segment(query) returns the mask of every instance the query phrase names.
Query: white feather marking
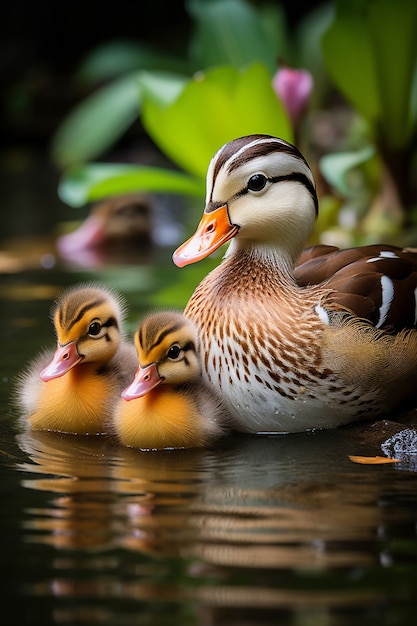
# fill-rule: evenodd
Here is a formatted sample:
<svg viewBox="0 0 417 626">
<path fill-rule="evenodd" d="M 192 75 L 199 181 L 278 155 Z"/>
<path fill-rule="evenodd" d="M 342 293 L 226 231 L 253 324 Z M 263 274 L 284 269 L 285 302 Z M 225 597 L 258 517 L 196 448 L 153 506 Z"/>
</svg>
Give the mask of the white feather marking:
<svg viewBox="0 0 417 626">
<path fill-rule="evenodd" d="M 417 325 L 417 287 L 414 292 L 415 298 L 415 317 L 414 324 Z"/>
<path fill-rule="evenodd" d="M 382 260 L 380 259 L 389 258 L 394 258 L 398 259 L 399 258 L 397 254 L 396 254 L 392 251 L 381 251 L 378 257 L 374 257 L 367 260 L 367 262 L 376 262 Z"/>
<path fill-rule="evenodd" d="M 328 313 L 325 308 L 320 305 L 316 305 L 315 310 L 320 319 L 324 324 L 329 325 L 329 317 Z"/>
<path fill-rule="evenodd" d="M 376 328 L 380 328 L 385 321 L 388 315 L 389 310 L 394 297 L 394 285 L 391 279 L 388 276 L 384 275 L 381 278 L 382 302 L 379 311 L 379 319 Z"/>
</svg>

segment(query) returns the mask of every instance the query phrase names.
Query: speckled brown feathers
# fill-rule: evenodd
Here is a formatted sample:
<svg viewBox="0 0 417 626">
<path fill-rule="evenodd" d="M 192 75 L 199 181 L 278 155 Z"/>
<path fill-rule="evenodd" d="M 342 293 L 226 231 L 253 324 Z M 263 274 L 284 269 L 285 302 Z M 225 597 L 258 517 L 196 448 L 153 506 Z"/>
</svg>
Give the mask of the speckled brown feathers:
<svg viewBox="0 0 417 626">
<path fill-rule="evenodd" d="M 202 259 L 228 240 L 230 245 L 221 264 L 198 285 L 184 311 L 197 324 L 203 349 L 204 374 L 209 382 L 222 393 L 239 430 L 250 432 L 294 432 L 312 428 L 330 428 L 356 420 L 385 414 L 416 393 L 417 371 L 417 288 L 417 252 L 384 245 L 345 250 L 319 245 L 301 252 L 316 219 L 317 200 L 312 175 L 304 159 L 293 146 L 274 137 L 254 135 L 232 141 L 217 152 L 208 168 L 206 207 L 196 233 L 174 253 L 174 262 L 181 267 Z"/>
</svg>

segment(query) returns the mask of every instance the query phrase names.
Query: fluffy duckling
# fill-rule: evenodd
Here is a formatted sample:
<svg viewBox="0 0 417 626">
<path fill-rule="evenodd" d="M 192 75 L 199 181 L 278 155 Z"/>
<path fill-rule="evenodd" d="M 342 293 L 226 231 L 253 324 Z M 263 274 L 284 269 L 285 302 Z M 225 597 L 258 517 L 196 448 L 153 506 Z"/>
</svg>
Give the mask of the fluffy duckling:
<svg viewBox="0 0 417 626">
<path fill-rule="evenodd" d="M 182 315 L 174 312 L 159 312 L 151 315 L 142 322 L 135 335 L 135 344 L 138 356 L 139 364 L 133 383 L 123 391 L 122 398 L 115 413 L 114 424 L 117 435 L 123 445 L 144 449 L 188 448 L 205 446 L 226 431 L 226 415 L 224 407 L 215 392 L 202 382 L 197 333 L 194 324 Z"/>
<path fill-rule="evenodd" d="M 17 386 L 16 401 L 32 429 L 54 431 L 76 434 L 97 434 L 105 432 L 113 410 L 119 399 L 120 393 L 135 373 L 137 363 L 134 348 L 123 341 L 121 327 L 124 311 L 124 306 L 120 297 L 109 290 L 93 283 L 69 288 L 59 298 L 52 310 L 52 318 L 57 337 L 57 347 L 54 353 L 50 351 L 39 355 L 20 376 Z"/>
</svg>

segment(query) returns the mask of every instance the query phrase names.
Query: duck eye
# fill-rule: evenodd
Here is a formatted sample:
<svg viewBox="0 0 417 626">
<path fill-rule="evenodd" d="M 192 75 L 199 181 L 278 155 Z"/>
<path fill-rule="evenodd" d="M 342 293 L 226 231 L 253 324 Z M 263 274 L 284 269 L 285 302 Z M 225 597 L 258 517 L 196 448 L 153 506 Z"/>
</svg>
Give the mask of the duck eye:
<svg viewBox="0 0 417 626">
<path fill-rule="evenodd" d="M 88 329 L 88 335 L 93 336 L 97 336 L 100 332 L 102 327 L 100 323 L 97 321 L 95 321 L 91 323 Z"/>
<path fill-rule="evenodd" d="M 176 360 L 180 356 L 181 350 L 180 346 L 177 344 L 173 344 L 169 349 L 167 355 L 168 358 L 172 360 Z"/>
<path fill-rule="evenodd" d="M 248 190 L 253 191 L 261 191 L 265 186 L 267 182 L 267 177 L 262 174 L 254 174 L 249 180 L 247 186 Z"/>
</svg>

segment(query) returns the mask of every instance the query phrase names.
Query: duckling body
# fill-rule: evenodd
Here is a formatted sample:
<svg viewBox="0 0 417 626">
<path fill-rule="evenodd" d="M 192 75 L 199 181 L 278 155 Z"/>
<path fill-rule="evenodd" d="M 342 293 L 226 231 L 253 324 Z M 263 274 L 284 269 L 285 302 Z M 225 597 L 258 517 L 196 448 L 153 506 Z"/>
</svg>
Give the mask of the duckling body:
<svg viewBox="0 0 417 626">
<path fill-rule="evenodd" d="M 248 432 L 294 432 L 314 428 L 332 428 L 358 419 L 382 415 L 413 394 L 417 377 L 416 287 L 417 275 L 416 253 L 389 246 L 372 246 L 346 251 L 323 246 L 301 253 L 316 218 L 318 206 L 313 177 L 307 163 L 297 149 L 282 140 L 269 136 L 255 135 L 234 140 L 219 150 L 208 169 L 206 209 L 196 233 L 174 253 L 174 262 L 180 266 L 200 260 L 228 241 L 232 240 L 223 262 L 202 281 L 190 298 L 184 313 L 198 325 L 202 345 L 205 379 L 222 392 L 234 417 L 236 429 Z"/>
<path fill-rule="evenodd" d="M 110 291 L 98 286 L 89 284 L 71 288 L 64 292 L 55 305 L 52 315 L 58 341 L 55 352 L 45 352 L 33 361 L 21 376 L 17 388 L 16 399 L 30 427 L 36 430 L 47 430 L 78 434 L 96 434 L 105 432 L 121 391 L 135 371 L 136 363 L 134 348 L 123 341 L 121 328 L 123 309 L 120 299 Z"/>
<path fill-rule="evenodd" d="M 135 334 L 135 344 L 139 361 L 139 366 L 134 381 L 122 394 L 122 399 L 115 413 L 114 422 L 115 431 L 121 443 L 127 446 L 145 449 L 185 448 L 206 446 L 226 431 L 226 412 L 215 391 L 204 384 L 201 377 L 201 369 L 198 352 L 197 333 L 193 323 L 178 313 L 170 312 L 154 313 L 145 319 Z"/>
</svg>

